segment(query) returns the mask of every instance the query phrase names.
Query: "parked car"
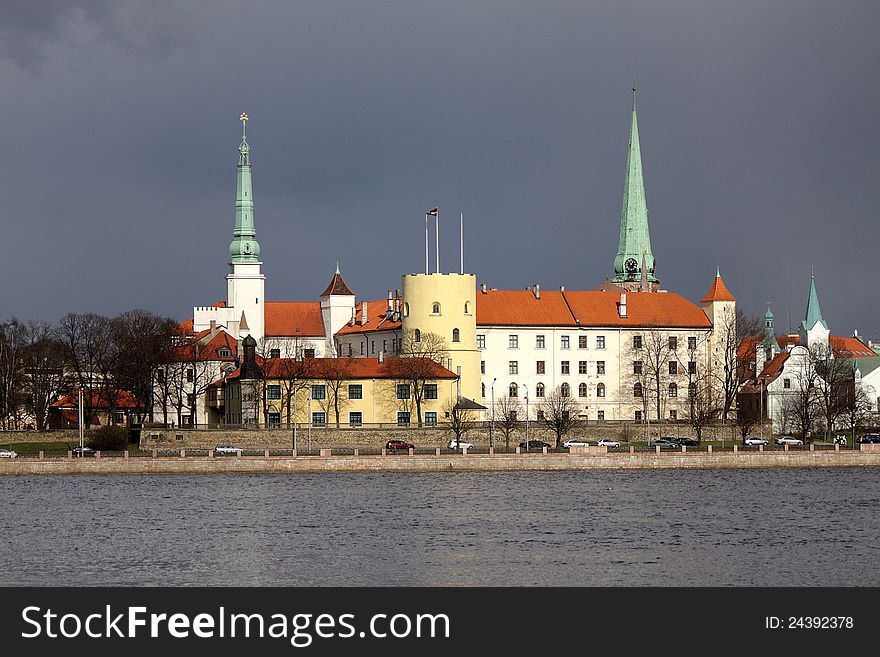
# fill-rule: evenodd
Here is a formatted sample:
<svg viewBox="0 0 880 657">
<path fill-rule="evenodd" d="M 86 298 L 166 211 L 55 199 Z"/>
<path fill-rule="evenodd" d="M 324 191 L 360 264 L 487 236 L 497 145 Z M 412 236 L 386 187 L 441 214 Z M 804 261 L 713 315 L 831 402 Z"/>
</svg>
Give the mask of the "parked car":
<svg viewBox="0 0 880 657">
<path fill-rule="evenodd" d="M 6 449 L 0 449 L 0 458 L 13 458 L 17 457 L 17 453 L 14 451 Z"/>
<path fill-rule="evenodd" d="M 650 447 L 673 448 L 679 448 L 680 444 L 672 439 L 666 438 L 659 438 L 655 440 L 650 442 L 649 445 Z"/>
<path fill-rule="evenodd" d="M 528 443 L 524 441 L 519 444 L 520 449 L 541 451 L 544 447 L 551 448 L 551 445 L 545 442 L 537 440 L 529 440 Z"/>
<path fill-rule="evenodd" d="M 677 444 L 687 446 L 698 446 L 699 442 L 694 439 L 686 438 L 675 438 L 674 440 Z"/>
<path fill-rule="evenodd" d="M 400 451 L 407 451 L 410 449 L 414 449 L 415 445 L 406 441 L 397 439 L 394 439 L 387 441 L 385 448 L 389 451 L 395 452 Z"/>
<path fill-rule="evenodd" d="M 760 437 L 752 436 L 748 436 L 745 440 L 745 445 L 750 446 L 769 446 L 769 440 Z"/>
<path fill-rule="evenodd" d="M 474 449 L 474 444 L 464 441 L 457 441 L 454 439 L 449 441 L 448 446 L 449 449 L 467 449 L 469 450 Z"/>
<path fill-rule="evenodd" d="M 859 440 L 859 443 L 864 444 L 880 443 L 880 434 L 872 433 L 863 435 Z"/>
<path fill-rule="evenodd" d="M 775 439 L 775 443 L 778 445 L 803 446 L 803 441 L 794 437 L 785 435 L 787 436 L 780 436 Z"/>
<path fill-rule="evenodd" d="M 242 449 L 227 445 L 222 446 L 215 446 L 214 451 L 214 455 L 229 455 L 242 456 Z"/>
<path fill-rule="evenodd" d="M 563 442 L 563 446 L 567 449 L 574 447 L 584 447 L 590 445 L 587 441 L 580 439 L 570 439 Z"/>
<path fill-rule="evenodd" d="M 73 448 L 72 453 L 73 456 L 76 457 L 95 456 L 96 453 L 95 450 L 89 447 L 80 447 L 78 446 Z"/>
<path fill-rule="evenodd" d="M 611 447 L 620 447 L 620 443 L 618 441 L 610 439 L 603 439 L 598 440 L 597 444 L 598 446 Z"/>
</svg>

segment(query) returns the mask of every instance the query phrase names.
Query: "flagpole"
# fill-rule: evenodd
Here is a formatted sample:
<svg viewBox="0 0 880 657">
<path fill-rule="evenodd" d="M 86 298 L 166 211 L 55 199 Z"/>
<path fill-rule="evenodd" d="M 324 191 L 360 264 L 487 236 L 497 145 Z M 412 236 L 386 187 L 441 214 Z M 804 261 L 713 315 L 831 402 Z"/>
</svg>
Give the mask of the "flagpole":
<svg viewBox="0 0 880 657">
<path fill-rule="evenodd" d="M 460 273 L 464 275 L 463 252 L 463 213 L 460 213 Z"/>
<path fill-rule="evenodd" d="M 435 233 L 436 231 L 435 239 L 436 261 L 436 273 L 440 273 L 439 262 L 439 209 L 435 216 Z"/>
<path fill-rule="evenodd" d="M 428 213 L 425 213 L 425 274 L 427 275 L 429 272 L 429 248 L 428 217 Z"/>
</svg>

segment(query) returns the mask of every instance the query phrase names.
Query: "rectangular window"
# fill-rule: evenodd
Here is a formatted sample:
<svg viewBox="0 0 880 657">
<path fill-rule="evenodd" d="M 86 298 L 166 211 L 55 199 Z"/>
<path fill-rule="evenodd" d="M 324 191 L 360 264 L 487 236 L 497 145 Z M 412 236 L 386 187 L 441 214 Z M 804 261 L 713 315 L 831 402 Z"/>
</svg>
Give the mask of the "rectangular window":
<svg viewBox="0 0 880 657">
<path fill-rule="evenodd" d="M 675 336 L 669 336 L 668 341 L 669 349 L 673 351 L 677 349 L 677 337 Z"/>
<path fill-rule="evenodd" d="M 545 420 L 545 412 L 542 410 L 538 410 L 536 414 L 537 419 L 542 421 Z"/>
<path fill-rule="evenodd" d="M 281 425 L 281 413 L 277 412 L 269 412 L 268 415 L 268 426 L 271 428 L 279 428 Z"/>
<path fill-rule="evenodd" d="M 597 413 L 597 420 L 600 421 L 604 421 L 605 417 L 605 413 L 604 410 L 599 410 Z"/>
<path fill-rule="evenodd" d="M 560 337 L 560 348 L 563 349 L 569 349 L 570 347 L 570 337 L 566 335 L 564 335 Z"/>
<path fill-rule="evenodd" d="M 192 383 L 194 378 L 194 373 L 192 369 L 187 369 L 186 374 L 186 379 L 188 383 Z"/>
<path fill-rule="evenodd" d="M 641 422 L 642 420 L 642 411 L 640 410 L 636 410 L 634 416 L 635 421 L 637 422 Z"/>
<path fill-rule="evenodd" d="M 409 384 L 397 384 L 396 389 L 396 395 L 398 400 L 406 400 L 410 399 L 410 393 L 411 389 Z"/>
<path fill-rule="evenodd" d="M 437 426 L 437 411 L 425 411 L 425 426 Z"/>
<path fill-rule="evenodd" d="M 348 398 L 352 400 L 359 400 L 363 398 L 363 391 L 362 384 L 352 384 L 348 386 Z"/>
<path fill-rule="evenodd" d="M 311 385 L 311 395 L 312 399 L 317 400 L 321 400 L 326 399 L 326 388 L 324 384 L 320 384 L 316 385 Z"/>
<path fill-rule="evenodd" d="M 272 348 L 274 349 L 270 349 L 270 358 L 275 359 L 280 358 L 280 348 Z"/>
<path fill-rule="evenodd" d="M 584 335 L 579 335 L 578 338 L 578 348 L 581 349 L 587 349 L 588 347 L 588 336 Z"/>
<path fill-rule="evenodd" d="M 669 414 L 669 418 L 672 422 L 677 420 L 677 410 L 670 410 Z"/>
<path fill-rule="evenodd" d="M 605 349 L 605 336 L 597 336 L 596 339 L 596 349 Z"/>
<path fill-rule="evenodd" d="M 509 374 L 513 375 L 518 374 L 518 361 L 509 361 Z"/>
<path fill-rule="evenodd" d="M 281 384 L 271 384 L 266 386 L 266 395 L 268 400 L 281 400 Z"/>
<path fill-rule="evenodd" d="M 486 338 L 485 334 L 477 334 L 476 339 L 477 349 L 486 349 Z"/>
<path fill-rule="evenodd" d="M 604 375 L 605 373 L 605 361 L 597 361 L 596 365 L 597 371 L 597 375 Z"/>
<path fill-rule="evenodd" d="M 313 348 L 308 348 L 303 351 L 304 358 L 315 358 L 315 349 Z M 350 349 L 351 345 L 349 345 Z"/>
<path fill-rule="evenodd" d="M 688 349 L 692 351 L 696 349 L 697 341 L 696 337 L 688 337 Z"/>
<path fill-rule="evenodd" d="M 375 340 L 372 340 L 371 343 L 371 354 L 375 354 Z"/>
<path fill-rule="evenodd" d="M 191 408 L 193 407 L 195 396 L 191 393 L 187 393 L 187 406 Z"/>
<path fill-rule="evenodd" d="M 688 364 L 688 373 L 691 374 L 695 374 L 696 372 L 696 365 L 697 365 L 695 361 L 689 361 Z"/>
<path fill-rule="evenodd" d="M 362 340 L 360 343 L 360 355 L 362 355 L 362 357 L 365 353 L 365 344 Z"/>
<path fill-rule="evenodd" d="M 322 411 L 316 411 L 312 413 L 312 425 L 320 427 L 326 425 L 326 413 Z"/>
<path fill-rule="evenodd" d="M 438 399 L 438 384 L 424 384 L 424 399 L 429 400 L 434 400 Z"/>
<path fill-rule="evenodd" d="M 512 334 L 514 335 L 509 335 L 509 348 L 512 349 L 518 349 L 518 335 Z"/>
<path fill-rule="evenodd" d="M 410 412 L 406 411 L 398 411 L 397 416 L 397 422 L 398 426 L 408 426 L 410 423 Z"/>
<path fill-rule="evenodd" d="M 486 368 L 485 361 L 481 361 L 481 374 L 485 374 L 486 372 Z"/>
<path fill-rule="evenodd" d="M 541 360 L 540 361 L 536 361 L 536 374 L 545 374 L 545 361 Z"/>
<path fill-rule="evenodd" d="M 668 366 L 668 371 L 670 375 L 674 375 L 677 374 L 677 362 L 675 361 L 669 361 Z"/>
<path fill-rule="evenodd" d="M 784 389 L 790 389 L 791 387 L 791 381 L 789 378 L 785 378 L 783 382 L 783 385 Z"/>
<path fill-rule="evenodd" d="M 565 360 L 567 361 L 561 361 L 561 373 L 564 374 L 569 374 L 570 372 L 570 366 L 569 361 Z"/>
<path fill-rule="evenodd" d="M 642 349 L 642 336 L 640 335 L 636 335 L 632 337 L 633 349 Z"/>
<path fill-rule="evenodd" d="M 580 375 L 581 374 L 587 374 L 588 372 L 588 361 L 579 361 L 578 370 Z"/>
<path fill-rule="evenodd" d="M 349 412 L 349 425 L 353 427 L 358 426 L 362 426 L 363 422 L 362 412 Z"/>
<path fill-rule="evenodd" d="M 114 421 L 116 425 L 122 425 L 124 422 L 124 414 L 122 413 L 115 413 L 114 416 Z"/>
<path fill-rule="evenodd" d="M 165 381 L 165 373 L 163 369 L 158 369 L 157 372 L 157 382 L 160 383 L 164 383 Z"/>
<path fill-rule="evenodd" d="M 383 352 L 387 352 L 387 340 L 383 339 L 382 344 L 382 350 Z"/>
<path fill-rule="evenodd" d="M 536 338 L 535 348 L 538 349 L 544 349 L 545 347 L 545 336 L 543 335 L 537 335 Z"/>
<path fill-rule="evenodd" d="M 633 374 L 637 375 L 641 375 L 643 372 L 643 362 L 641 361 L 634 361 L 633 364 Z"/>
</svg>

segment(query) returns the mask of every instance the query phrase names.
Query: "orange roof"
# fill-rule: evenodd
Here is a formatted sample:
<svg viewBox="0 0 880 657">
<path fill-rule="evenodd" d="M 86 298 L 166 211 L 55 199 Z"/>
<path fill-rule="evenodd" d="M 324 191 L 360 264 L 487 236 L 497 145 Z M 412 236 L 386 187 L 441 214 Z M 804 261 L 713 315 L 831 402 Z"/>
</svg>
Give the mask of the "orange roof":
<svg viewBox="0 0 880 657">
<path fill-rule="evenodd" d="M 330 282 L 321 295 L 321 297 L 332 295 L 355 295 L 348 286 L 344 279 L 337 269 L 337 270 Z"/>
<path fill-rule="evenodd" d="M 791 354 L 787 351 L 782 351 L 775 356 L 772 360 L 768 362 L 762 371 L 759 378 L 764 379 L 768 379 L 768 383 L 776 379 L 783 371 L 785 363 Z"/>
<path fill-rule="evenodd" d="M 627 292 L 627 317 L 619 317 L 618 306 L 620 298 L 620 292 L 575 291 L 564 291 L 563 295 L 567 301 L 575 318 L 579 320 L 579 326 L 614 327 L 701 328 L 711 328 L 711 324 L 705 313 L 697 306 L 680 295 L 667 292 Z"/>
<path fill-rule="evenodd" d="M 729 291 L 719 273 L 714 280 L 712 286 L 701 301 L 701 302 L 722 301 L 735 301 L 735 297 Z"/>
<path fill-rule="evenodd" d="M 857 337 L 830 336 L 829 341 L 836 357 L 851 358 L 871 357 L 877 355 Z M 754 352 L 758 343 L 764 340 L 758 337 L 748 337 L 743 340 L 738 350 L 739 357 L 744 358 L 749 354 Z M 797 334 L 774 336 L 781 350 L 785 351 L 788 344 L 799 345 L 801 337 Z"/>
<path fill-rule="evenodd" d="M 128 408 L 137 408 L 137 403 L 132 395 L 126 391 L 122 390 L 114 390 L 115 404 L 115 408 L 119 409 Z M 51 404 L 51 408 L 68 409 L 78 409 L 78 390 L 73 393 L 63 396 Z M 93 410 L 98 410 L 109 409 L 108 394 L 103 390 L 91 392 L 91 406 Z M 89 396 L 89 391 L 85 391 L 84 397 Z"/>
<path fill-rule="evenodd" d="M 258 362 L 268 378 L 290 378 L 290 371 L 297 371 L 297 378 L 306 379 L 325 379 L 329 378 L 356 379 L 376 378 L 389 379 L 399 378 L 395 372 L 395 365 L 408 359 L 398 358 L 386 358 L 381 364 L 376 358 L 309 358 L 294 362 L 289 359 L 265 359 L 257 357 Z M 457 375 L 433 361 L 430 361 L 431 369 L 429 379 L 456 379 Z M 238 378 L 241 369 L 236 369 L 225 378 L 229 379 Z"/>
<path fill-rule="evenodd" d="M 375 301 L 363 302 L 356 307 L 356 322 L 354 325 L 348 324 L 344 325 L 336 334 L 351 334 L 371 332 L 382 330 L 395 330 L 400 329 L 402 323 L 400 319 L 394 321 L 386 319 L 388 299 L 383 299 Z M 367 322 L 361 325 L 361 320 L 364 302 L 367 304 Z"/>
<path fill-rule="evenodd" d="M 576 326 L 576 322 L 561 292 L 557 291 L 541 291 L 539 300 L 530 290 L 488 290 L 484 293 L 478 292 L 476 296 L 476 322 L 478 326 Z"/>
<path fill-rule="evenodd" d="M 324 337 L 324 328 L 323 319 L 319 302 L 266 302 L 264 307 L 265 333 L 266 337 L 291 337 L 295 336 L 310 337 Z"/>
<path fill-rule="evenodd" d="M 211 338 L 211 329 L 206 329 L 186 339 L 184 343 L 174 347 L 177 359 L 181 362 L 191 361 L 193 357 L 192 347 L 197 344 L 197 352 L 194 359 L 199 362 L 208 361 L 234 361 L 237 350 L 237 341 L 222 329 L 215 329 L 215 335 Z M 230 356 L 219 356 L 218 349 L 225 347 L 230 350 Z"/>
<path fill-rule="evenodd" d="M 189 335 L 193 334 L 194 330 L 194 318 L 189 318 L 191 319 L 181 322 L 179 326 L 181 330 L 185 335 Z"/>
</svg>

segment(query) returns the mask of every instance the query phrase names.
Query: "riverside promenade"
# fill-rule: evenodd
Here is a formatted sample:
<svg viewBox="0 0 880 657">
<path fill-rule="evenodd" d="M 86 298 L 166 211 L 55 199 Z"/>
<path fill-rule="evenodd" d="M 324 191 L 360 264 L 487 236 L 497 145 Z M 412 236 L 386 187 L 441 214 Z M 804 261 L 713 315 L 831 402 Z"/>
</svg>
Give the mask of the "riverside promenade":
<svg viewBox="0 0 880 657">
<path fill-rule="evenodd" d="M 498 453 L 456 454 L 442 453 L 354 454 L 334 455 L 330 449 L 321 450 L 321 455 L 297 456 L 248 455 L 241 456 L 187 455 L 184 449 L 177 455 L 120 456 L 88 458 L 57 457 L 4 459 L 0 464 L 0 475 L 143 474 L 281 473 L 358 472 L 463 472 L 638 469 L 703 468 L 839 467 L 880 466 L 880 445 L 864 445 L 858 450 L 822 449 L 702 451 L 650 451 L 608 452 L 601 448 L 569 453 Z"/>
</svg>

